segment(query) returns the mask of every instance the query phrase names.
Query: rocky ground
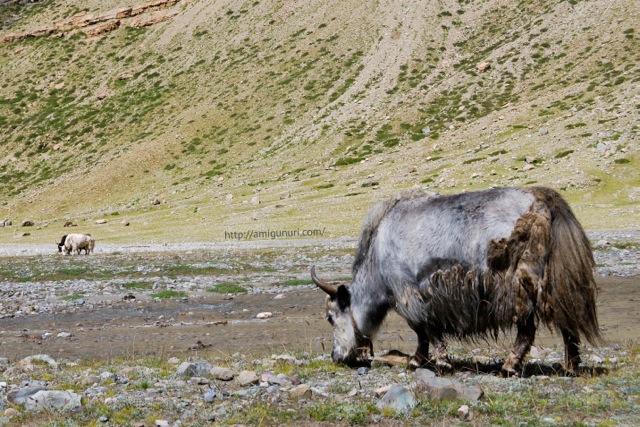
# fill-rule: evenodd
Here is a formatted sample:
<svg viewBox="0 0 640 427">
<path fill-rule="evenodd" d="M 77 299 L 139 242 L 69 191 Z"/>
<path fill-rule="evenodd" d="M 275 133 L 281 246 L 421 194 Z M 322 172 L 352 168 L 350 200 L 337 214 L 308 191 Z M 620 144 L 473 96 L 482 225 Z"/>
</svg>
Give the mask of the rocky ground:
<svg viewBox="0 0 640 427">
<path fill-rule="evenodd" d="M 521 378 L 501 378 L 497 371 L 508 350 L 510 337 L 490 342 L 450 343 L 455 371 L 436 375 L 429 370 L 408 371 L 392 351 L 411 353 L 416 341 L 402 320 L 391 315 L 374 343 L 377 357 L 370 368 L 352 369 L 336 366 L 329 359 L 331 331 L 322 314 L 324 296 L 307 282 L 309 265 L 316 264 L 323 277 L 336 281 L 347 280 L 354 241 L 307 242 L 247 242 L 216 245 L 100 247 L 93 256 L 61 257 L 42 247 L 2 247 L 0 325 L 0 425 L 345 425 L 360 424 L 397 425 L 446 425 L 459 423 L 471 425 L 633 425 L 639 416 L 638 361 L 640 249 L 638 232 L 590 232 L 598 268 L 600 323 L 608 343 L 600 347 L 583 346 L 583 375 L 568 378 L 562 369 L 562 348 L 556 336 L 542 330 Z M 245 292 L 216 292 L 210 292 L 218 285 L 240 285 Z"/>
</svg>

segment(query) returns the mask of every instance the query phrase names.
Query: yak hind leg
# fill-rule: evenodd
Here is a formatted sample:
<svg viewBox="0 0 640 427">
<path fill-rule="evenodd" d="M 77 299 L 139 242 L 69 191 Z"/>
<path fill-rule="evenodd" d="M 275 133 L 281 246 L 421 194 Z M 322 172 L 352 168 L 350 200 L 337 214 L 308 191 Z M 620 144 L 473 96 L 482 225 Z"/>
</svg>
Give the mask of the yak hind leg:
<svg viewBox="0 0 640 427">
<path fill-rule="evenodd" d="M 533 315 L 529 315 L 526 319 L 517 321 L 517 335 L 513 349 L 502 367 L 502 373 L 506 376 L 520 375 L 523 367 L 522 364 L 524 358 L 528 353 L 534 342 L 536 330 L 535 320 Z"/>
<path fill-rule="evenodd" d="M 565 365 L 566 369 L 569 374 L 575 374 L 581 362 L 580 352 L 579 348 L 580 344 L 580 338 L 567 330 L 561 329 L 561 332 L 563 339 L 565 347 Z"/>
<path fill-rule="evenodd" d="M 443 335 L 439 333 L 431 337 L 433 338 L 430 340 L 433 342 L 435 349 L 432 360 L 435 366 L 436 370 L 441 371 L 450 371 L 453 369 L 447 352 L 446 345 L 442 336 Z"/>
</svg>

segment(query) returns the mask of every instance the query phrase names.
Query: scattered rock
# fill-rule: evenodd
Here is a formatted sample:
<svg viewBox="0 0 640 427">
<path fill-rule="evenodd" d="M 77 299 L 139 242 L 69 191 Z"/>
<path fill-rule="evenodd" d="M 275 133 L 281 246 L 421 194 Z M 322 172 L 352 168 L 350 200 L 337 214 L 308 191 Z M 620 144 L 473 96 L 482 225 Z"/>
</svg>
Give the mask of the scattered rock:
<svg viewBox="0 0 640 427">
<path fill-rule="evenodd" d="M 452 380 L 447 378 L 435 377 L 427 377 L 420 377 L 419 380 L 417 390 L 425 390 L 429 398 L 436 401 L 453 400 L 458 399 L 458 392 Z"/>
<path fill-rule="evenodd" d="M 310 386 L 306 384 L 301 384 L 297 386 L 290 390 L 290 395 L 295 398 L 306 398 L 311 396 L 312 395 L 312 391 Z"/>
<path fill-rule="evenodd" d="M 212 365 L 207 362 L 182 362 L 179 366 L 176 372 L 177 376 L 187 377 L 200 376 L 204 376 L 208 374 L 212 368 Z"/>
<path fill-rule="evenodd" d="M 56 409 L 68 410 L 77 408 L 81 406 L 81 396 L 72 391 L 64 391 L 54 390 L 50 391 L 42 390 L 27 398 L 25 405 L 26 410 L 35 411 L 47 409 L 49 410 Z"/>
<path fill-rule="evenodd" d="M 476 67 L 476 68 L 479 73 L 483 73 L 487 71 L 491 68 L 491 64 L 487 62 L 482 62 L 484 63 L 479 63 Z"/>
<path fill-rule="evenodd" d="M 214 378 L 223 381 L 230 381 L 234 379 L 238 374 L 230 369 L 221 367 L 214 367 L 210 369 L 209 374 Z"/>
<path fill-rule="evenodd" d="M 246 387 L 252 385 L 259 384 L 259 378 L 255 371 L 242 370 L 236 378 L 236 382 L 237 381 L 241 387 Z"/>
<path fill-rule="evenodd" d="M 100 219 L 95 221 L 95 224 L 102 225 L 107 223 L 107 220 L 105 219 Z"/>
<path fill-rule="evenodd" d="M 458 417 L 460 420 L 465 421 L 471 420 L 472 416 L 470 409 L 468 405 L 462 405 L 457 411 Z"/>
<path fill-rule="evenodd" d="M 262 313 L 258 313 L 256 316 L 257 319 L 267 319 L 272 317 L 273 315 L 273 313 L 269 312 L 260 312 Z"/>
<path fill-rule="evenodd" d="M 27 400 L 29 398 L 35 394 L 40 391 L 46 390 L 46 386 L 36 386 L 32 387 L 27 387 L 16 390 L 12 390 L 8 392 L 6 398 L 8 402 L 14 404 L 19 405 L 23 405 Z"/>
<path fill-rule="evenodd" d="M 413 394 L 402 385 L 397 384 L 392 386 L 389 390 L 376 405 L 380 410 L 389 409 L 401 414 L 407 414 L 416 407 L 418 402 Z"/>
<path fill-rule="evenodd" d="M 35 223 L 33 221 L 29 220 L 25 220 L 21 223 L 21 227 L 31 227 L 35 225 Z"/>
<path fill-rule="evenodd" d="M 214 390 L 209 390 L 204 393 L 203 398 L 206 403 L 210 403 L 214 401 L 217 395 L 216 391 Z"/>
<path fill-rule="evenodd" d="M 35 355 L 29 356 L 21 360 L 18 364 L 31 364 L 34 362 L 43 362 L 47 364 L 54 369 L 58 368 L 58 364 L 53 358 L 48 355 L 44 354 Z"/>
<path fill-rule="evenodd" d="M 366 367 L 359 367 L 357 370 L 358 375 L 367 375 L 369 373 L 369 369 Z"/>
<path fill-rule="evenodd" d="M 471 385 L 467 386 L 460 382 L 446 378 L 431 376 L 428 373 L 423 372 L 416 376 L 417 384 L 417 390 L 426 392 L 430 399 L 438 401 L 461 399 L 469 401 L 477 401 L 484 395 L 483 391 L 479 386 Z"/>
</svg>

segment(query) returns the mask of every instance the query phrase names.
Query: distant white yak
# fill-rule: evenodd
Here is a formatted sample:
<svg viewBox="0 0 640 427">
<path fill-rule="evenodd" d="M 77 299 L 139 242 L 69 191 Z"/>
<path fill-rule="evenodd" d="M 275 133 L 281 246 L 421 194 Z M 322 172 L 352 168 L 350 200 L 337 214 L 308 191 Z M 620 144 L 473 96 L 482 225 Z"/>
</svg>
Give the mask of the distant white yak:
<svg viewBox="0 0 640 427">
<path fill-rule="evenodd" d="M 64 249 L 66 255 L 70 255 L 73 250 L 79 255 L 81 250 L 85 250 L 85 255 L 93 252 L 95 244 L 95 240 L 90 234 L 86 234 L 72 233 L 74 234 L 63 235 L 61 241 L 57 244 L 60 253 Z"/>
</svg>

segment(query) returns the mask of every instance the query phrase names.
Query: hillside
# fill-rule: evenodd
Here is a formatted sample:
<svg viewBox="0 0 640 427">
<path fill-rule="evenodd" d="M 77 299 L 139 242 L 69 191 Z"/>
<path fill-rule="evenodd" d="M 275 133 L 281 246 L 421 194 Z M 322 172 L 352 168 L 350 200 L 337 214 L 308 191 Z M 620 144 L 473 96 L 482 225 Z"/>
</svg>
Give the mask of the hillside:
<svg viewBox="0 0 640 427">
<path fill-rule="evenodd" d="M 561 190 L 587 228 L 637 228 L 640 223 L 640 163 L 638 138 L 640 109 L 640 13 L 634 0 L 590 1 L 414 0 L 292 2 L 275 0 L 244 1 L 164 0 L 144 4 L 140 1 L 48 0 L 31 2 L 2 1 L 0 41 L 0 219 L 9 218 L 15 227 L 0 228 L 0 241 L 49 241 L 63 232 L 62 223 L 70 220 L 107 241 L 223 241 L 226 232 L 322 229 L 325 237 L 356 236 L 364 214 L 373 203 L 403 188 L 420 185 L 444 192 L 512 185 L 543 184 Z M 26 218 L 36 223 L 27 236 L 16 225 Z"/>
</svg>

